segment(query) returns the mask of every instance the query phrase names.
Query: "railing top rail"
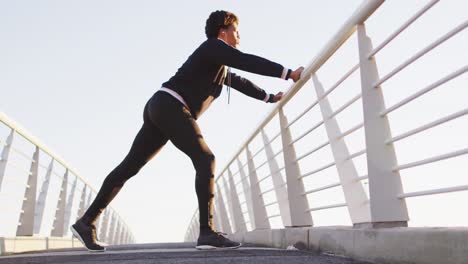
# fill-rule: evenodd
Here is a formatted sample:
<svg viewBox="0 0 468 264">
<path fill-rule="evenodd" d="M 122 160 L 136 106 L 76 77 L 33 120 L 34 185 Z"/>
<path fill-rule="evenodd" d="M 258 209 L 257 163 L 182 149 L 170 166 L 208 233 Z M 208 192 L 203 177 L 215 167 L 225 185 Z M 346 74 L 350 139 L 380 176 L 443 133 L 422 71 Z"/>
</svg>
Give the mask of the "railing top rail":
<svg viewBox="0 0 468 264">
<path fill-rule="evenodd" d="M 362 24 L 385 0 L 365 0 L 357 9 L 338 31 L 324 46 L 318 54 L 309 64 L 304 70 L 299 81 L 293 84 L 284 95 L 283 98 L 276 106 L 257 127 L 254 131 L 241 146 L 239 150 L 227 164 L 225 168 L 224 167 L 216 179 L 216 182 L 229 166 L 243 150 L 248 143 L 252 141 L 265 125 L 268 124 L 279 111 L 303 86 L 318 69 L 335 53 L 338 48 L 342 46 L 347 39 L 354 33 L 358 24 Z"/>
</svg>

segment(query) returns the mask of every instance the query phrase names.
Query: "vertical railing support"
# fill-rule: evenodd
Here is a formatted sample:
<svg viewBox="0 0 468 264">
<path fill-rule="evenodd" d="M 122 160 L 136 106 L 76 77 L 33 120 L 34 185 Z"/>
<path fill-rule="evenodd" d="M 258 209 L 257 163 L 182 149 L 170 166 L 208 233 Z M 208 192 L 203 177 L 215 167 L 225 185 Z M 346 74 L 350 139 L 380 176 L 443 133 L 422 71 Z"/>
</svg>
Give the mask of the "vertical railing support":
<svg viewBox="0 0 468 264">
<path fill-rule="evenodd" d="M 298 163 L 296 161 L 296 155 L 294 147 L 291 143 L 292 139 L 290 131 L 288 127 L 288 121 L 281 108 L 279 114 L 280 123 L 285 167 L 287 183 L 288 198 L 291 215 L 291 222 L 290 220 L 291 227 L 312 226 L 313 223 L 311 214 L 306 211 L 309 209 L 307 198 L 303 193 L 305 192 L 303 181 L 299 178 L 301 174 Z"/>
<path fill-rule="evenodd" d="M 34 234 L 39 234 L 40 232 L 41 227 L 43 219 L 43 215 L 44 213 L 47 196 L 50 183 L 50 179 L 52 174 L 53 169 L 54 159 L 52 158 L 47 170 L 44 180 L 42 183 L 41 190 L 39 194 L 39 196 L 37 200 L 35 218 L 34 225 Z"/>
<path fill-rule="evenodd" d="M 244 172 L 243 166 L 241 162 L 237 156 L 236 160 L 238 165 L 239 171 L 239 175 L 241 179 L 242 186 L 246 202 L 247 209 L 250 222 L 252 225 L 252 229 L 255 229 L 255 213 L 253 208 L 251 190 L 252 186 L 247 178 L 248 175 Z"/>
<path fill-rule="evenodd" d="M 252 210 L 251 218 L 252 224 L 252 229 L 256 230 L 257 229 L 270 229 L 270 224 L 268 219 L 264 201 L 263 196 L 260 195 L 261 191 L 260 190 L 260 186 L 258 182 L 258 178 L 253 160 L 252 154 L 247 145 L 246 149 L 247 155 L 248 172 L 250 183 L 250 190 L 249 192 Z"/>
<path fill-rule="evenodd" d="M 229 204 L 231 211 L 231 216 L 234 223 L 235 230 L 236 234 L 238 232 L 243 232 L 247 231 L 246 225 L 243 214 L 242 213 L 240 204 L 234 181 L 230 169 L 228 169 L 228 177 L 229 185 L 223 185 L 226 186 L 230 186 L 227 188 L 229 191 Z"/>
<path fill-rule="evenodd" d="M 116 223 L 117 221 L 116 226 L 115 236 L 114 239 L 113 244 L 118 245 L 119 245 L 120 238 L 120 234 L 122 226 L 119 216 L 118 218 L 117 216 Z"/>
<path fill-rule="evenodd" d="M 110 226 L 108 238 L 108 244 L 112 245 L 114 243 L 116 228 L 116 221 L 117 223 L 115 212 L 112 212 L 112 216 L 110 218 Z"/>
<path fill-rule="evenodd" d="M 19 225 L 17 228 L 16 236 L 32 236 L 34 232 L 34 225 L 36 204 L 37 182 L 38 177 L 39 159 L 39 147 L 36 146 L 35 152 L 34 152 L 29 173 L 28 179 L 23 202 L 22 207 L 22 211 L 20 215 L 19 221 Z"/>
<path fill-rule="evenodd" d="M 56 212 L 53 224 L 53 228 L 51 232 L 51 236 L 60 237 L 64 236 L 64 226 L 65 214 L 66 206 L 68 178 L 68 170 L 67 168 L 63 178 L 63 179 L 60 193 L 57 205 Z"/>
<path fill-rule="evenodd" d="M 367 196 L 361 183 L 358 179 L 358 174 L 352 159 L 348 159 L 349 155 L 349 151 L 344 139 L 339 137 L 341 131 L 335 117 L 330 117 L 333 113 L 332 109 L 327 97 L 324 97 L 325 92 L 322 85 L 315 74 L 312 77 L 320 107 L 330 145 L 333 155 L 346 202 L 348 210 L 352 223 L 357 225 L 370 222 L 370 210 Z"/>
<path fill-rule="evenodd" d="M 367 156 L 371 218 L 371 226 L 374 227 L 382 226 L 386 227 L 397 226 L 407 226 L 408 214 L 405 200 L 396 197 L 403 192 L 401 179 L 398 171 L 392 171 L 397 164 L 396 156 L 393 144 L 386 144 L 386 140 L 391 139 L 390 125 L 387 117 L 379 115 L 385 108 L 384 98 L 380 87 L 374 87 L 374 84 L 379 80 L 379 76 L 375 58 L 368 58 L 368 54 L 373 50 L 370 38 L 366 34 L 365 26 L 361 24 L 357 27 L 358 33 L 358 41 L 360 60 L 362 95 Z"/>
<path fill-rule="evenodd" d="M 78 210 L 76 220 L 80 219 L 83 215 L 85 211 L 86 193 L 87 186 L 85 185 L 84 184 L 82 191 L 80 199 L 79 207 Z"/>
<path fill-rule="evenodd" d="M 270 170 L 272 174 L 272 178 L 275 191 L 283 224 L 285 226 L 292 226 L 291 221 L 291 214 L 288 200 L 288 196 L 286 184 L 282 177 L 278 164 L 273 156 L 275 156 L 268 137 L 262 129 L 262 136 L 265 147 L 265 150 Z"/>
<path fill-rule="evenodd" d="M 220 210 L 216 211 L 219 212 L 215 215 L 215 219 L 217 216 L 221 221 L 222 230 L 221 231 L 226 233 L 229 234 L 233 234 L 232 230 L 231 225 L 229 221 L 227 211 L 225 205 L 223 196 L 218 184 L 216 182 L 217 194 L 216 198 L 217 197 L 216 201 L 217 207 Z"/>
<path fill-rule="evenodd" d="M 77 183 L 78 178 L 75 175 L 75 179 L 72 185 L 70 193 L 67 201 L 65 213 L 65 218 L 64 222 L 65 224 L 64 235 L 65 237 L 68 232 L 68 228 L 70 225 L 71 218 L 71 214 L 73 206 L 76 189 Z"/>
<path fill-rule="evenodd" d="M 99 236 L 98 236 L 100 241 L 104 241 L 107 242 L 108 240 L 108 228 L 109 218 L 110 214 L 108 209 L 107 209 L 102 213 L 100 218 L 103 218 L 102 221 L 99 232 Z"/>
<path fill-rule="evenodd" d="M 216 202 L 213 207 L 213 214 L 214 218 L 213 219 L 214 229 L 217 230 L 222 230 L 221 222 L 220 221 L 219 217 L 216 217 L 217 213 L 218 215 L 218 210 Z"/>
<path fill-rule="evenodd" d="M 1 191 L 2 182 L 5 174 L 8 158 L 11 150 L 11 146 L 13 142 L 15 131 L 14 129 L 11 129 L 11 131 L 6 141 L 6 143 L 2 151 L 0 163 L 0 189 Z"/>
</svg>

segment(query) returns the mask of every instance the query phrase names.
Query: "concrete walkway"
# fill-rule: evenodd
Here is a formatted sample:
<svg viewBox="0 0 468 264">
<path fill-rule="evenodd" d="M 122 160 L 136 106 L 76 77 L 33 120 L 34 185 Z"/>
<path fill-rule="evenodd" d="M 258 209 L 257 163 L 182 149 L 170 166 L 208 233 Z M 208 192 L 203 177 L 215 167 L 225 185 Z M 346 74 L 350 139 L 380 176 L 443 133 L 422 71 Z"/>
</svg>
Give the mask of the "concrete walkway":
<svg viewBox="0 0 468 264">
<path fill-rule="evenodd" d="M 125 246 L 109 246 L 107 251 L 102 253 L 91 253 L 79 248 L 26 253 L 0 257 L 0 264 L 14 263 L 17 264 L 29 263 L 27 264 L 62 263 L 116 264 L 130 263 L 147 264 L 145 263 L 183 264 L 187 263 L 196 264 L 208 263 L 213 264 L 245 263 L 260 264 L 264 263 L 271 264 L 284 264 L 282 263 L 295 264 L 303 263 L 312 264 L 369 264 L 366 262 L 362 262 L 334 256 L 318 255 L 308 251 L 289 250 L 259 247 L 252 245 L 246 245 L 238 249 L 232 250 L 216 250 L 204 251 L 196 250 L 193 243 L 165 243 L 161 244 L 141 244 Z"/>
</svg>

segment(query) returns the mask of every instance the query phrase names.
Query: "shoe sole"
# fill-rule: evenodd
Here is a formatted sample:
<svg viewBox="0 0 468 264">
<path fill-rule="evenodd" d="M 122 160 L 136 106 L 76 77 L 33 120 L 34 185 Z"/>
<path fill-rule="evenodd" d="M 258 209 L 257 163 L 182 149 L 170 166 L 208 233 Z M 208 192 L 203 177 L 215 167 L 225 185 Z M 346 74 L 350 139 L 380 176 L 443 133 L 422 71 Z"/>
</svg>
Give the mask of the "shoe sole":
<svg viewBox="0 0 468 264">
<path fill-rule="evenodd" d="M 228 249 L 236 249 L 242 246 L 242 244 L 237 245 L 239 246 L 227 247 L 217 247 L 209 245 L 202 245 L 196 246 L 196 249 L 201 250 L 211 250 Z"/>
<path fill-rule="evenodd" d="M 87 248 L 86 245 L 83 240 L 79 234 L 74 228 L 75 227 L 71 226 L 70 229 L 75 237 L 86 247 L 89 252 L 104 252 L 106 251 L 105 247 L 103 250 L 95 250 Z"/>
</svg>

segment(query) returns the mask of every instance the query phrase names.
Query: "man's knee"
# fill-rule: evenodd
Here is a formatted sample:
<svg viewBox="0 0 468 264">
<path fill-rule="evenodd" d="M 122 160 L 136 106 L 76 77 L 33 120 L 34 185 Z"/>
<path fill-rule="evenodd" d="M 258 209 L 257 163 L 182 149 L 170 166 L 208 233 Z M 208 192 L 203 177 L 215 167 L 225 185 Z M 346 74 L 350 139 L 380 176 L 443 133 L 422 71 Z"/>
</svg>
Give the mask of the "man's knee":
<svg viewBox="0 0 468 264">
<path fill-rule="evenodd" d="M 205 152 L 205 153 L 198 155 L 198 157 L 197 158 L 193 160 L 195 168 L 198 172 L 207 172 L 213 173 L 214 171 L 215 161 L 215 157 L 213 153 L 209 152 Z"/>
</svg>

